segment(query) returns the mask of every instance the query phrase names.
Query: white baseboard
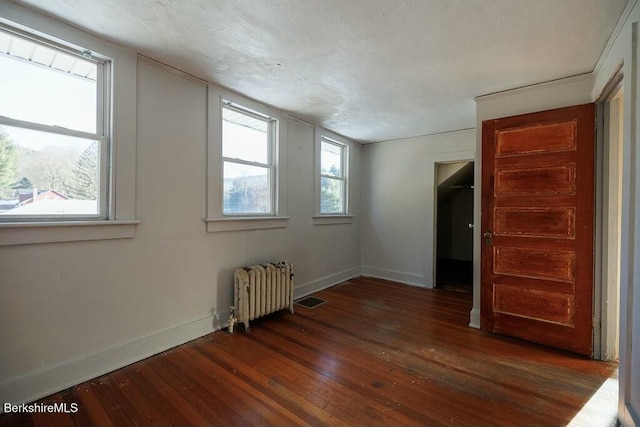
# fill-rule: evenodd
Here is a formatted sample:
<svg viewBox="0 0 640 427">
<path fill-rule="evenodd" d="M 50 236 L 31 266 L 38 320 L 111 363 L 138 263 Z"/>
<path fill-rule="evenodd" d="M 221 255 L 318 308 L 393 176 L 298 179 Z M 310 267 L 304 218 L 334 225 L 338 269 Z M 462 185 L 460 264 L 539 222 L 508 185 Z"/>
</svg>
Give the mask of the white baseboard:
<svg viewBox="0 0 640 427">
<path fill-rule="evenodd" d="M 374 277 L 393 281 L 424 288 L 430 287 L 426 285 L 424 276 L 416 274 L 396 271 L 365 266 L 361 268 L 361 273 L 363 276 Z"/>
<path fill-rule="evenodd" d="M 229 310 L 221 312 L 137 339 L 121 344 L 117 346 L 30 374 L 0 383 L 0 402 L 18 404 L 31 402 L 108 373 L 190 341 L 227 326 Z M 314 293 L 360 275 L 360 268 L 356 267 L 300 286 L 295 288 L 295 297 L 297 298 Z M 0 406 L 0 414 L 4 411 Z"/>
<path fill-rule="evenodd" d="M 85 356 L 36 372 L 0 383 L 0 402 L 16 404 L 31 402 L 108 373 L 190 341 L 227 326 L 229 311 L 220 312 L 133 340 L 99 352 Z M 361 275 L 382 278 L 424 288 L 424 276 L 368 267 L 355 267 L 296 287 L 294 294 L 296 299 L 322 290 Z M 474 314 L 472 311 L 471 318 L 473 327 Z M 477 323 L 479 328 L 479 313 L 477 313 Z M 0 413 L 4 410 L 0 406 Z"/>
<path fill-rule="evenodd" d="M 16 404 L 31 402 L 73 386 L 113 371 L 197 338 L 226 326 L 229 314 L 228 310 L 171 328 L 83 357 L 37 372 L 13 379 L 0 384 L 0 402 Z"/>
<path fill-rule="evenodd" d="M 359 267 L 355 267 L 336 274 L 324 277 L 315 281 L 300 286 L 296 286 L 294 292 L 294 298 L 297 299 L 341 283 L 342 282 L 361 275 Z"/>
<path fill-rule="evenodd" d="M 470 318 L 469 327 L 480 329 L 480 310 L 475 308 L 473 308 L 470 313 Z"/>
</svg>

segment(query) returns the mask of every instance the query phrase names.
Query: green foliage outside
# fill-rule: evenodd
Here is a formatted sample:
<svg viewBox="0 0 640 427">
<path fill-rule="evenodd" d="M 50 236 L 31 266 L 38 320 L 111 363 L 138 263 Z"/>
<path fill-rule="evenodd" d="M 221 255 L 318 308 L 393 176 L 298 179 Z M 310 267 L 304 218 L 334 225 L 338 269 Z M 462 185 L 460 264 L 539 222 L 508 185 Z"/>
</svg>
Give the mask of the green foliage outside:
<svg viewBox="0 0 640 427">
<path fill-rule="evenodd" d="M 19 190 L 23 189 L 25 190 L 34 188 L 33 187 L 33 185 L 31 181 L 26 177 L 22 177 L 20 180 L 11 185 L 11 188 L 15 190 Z"/>
<path fill-rule="evenodd" d="M 15 144 L 11 141 L 6 133 L 0 129 L 0 198 L 4 197 L 10 193 L 13 193 L 10 187 L 14 182 L 16 170 L 16 165 L 17 157 Z"/>
<path fill-rule="evenodd" d="M 77 162 L 73 170 L 71 185 L 67 187 L 67 192 L 71 198 L 83 200 L 96 200 L 98 193 L 98 179 L 97 175 L 98 169 L 98 145 L 95 141 L 88 148 L 84 150 Z"/>
<path fill-rule="evenodd" d="M 320 213 L 343 213 L 342 188 L 342 180 L 321 177 Z M 340 171 L 333 165 L 330 170 L 330 175 L 338 176 Z"/>
<path fill-rule="evenodd" d="M 20 190 L 36 189 L 41 190 L 53 190 L 71 199 L 82 200 L 96 200 L 98 195 L 99 147 L 97 142 L 93 142 L 90 146 L 80 153 L 72 147 L 66 148 L 55 148 L 49 147 L 38 151 L 25 148 L 14 143 L 0 127 L 0 199 L 15 199 Z"/>
<path fill-rule="evenodd" d="M 252 176 L 248 177 L 240 177 L 226 180 L 225 184 L 224 213 L 264 213 L 270 211 L 270 193 L 263 176 Z"/>
</svg>

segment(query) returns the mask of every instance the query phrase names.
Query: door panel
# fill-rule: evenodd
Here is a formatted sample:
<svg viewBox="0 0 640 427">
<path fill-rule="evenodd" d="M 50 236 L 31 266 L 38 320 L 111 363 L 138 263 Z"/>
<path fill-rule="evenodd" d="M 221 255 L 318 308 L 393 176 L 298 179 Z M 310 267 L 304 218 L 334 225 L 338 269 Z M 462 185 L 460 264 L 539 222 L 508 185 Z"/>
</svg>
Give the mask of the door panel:
<svg viewBox="0 0 640 427">
<path fill-rule="evenodd" d="M 574 120 L 566 122 L 534 125 L 529 127 L 503 130 L 497 133 L 496 154 L 497 158 L 513 155 L 519 155 L 537 153 L 545 153 L 561 151 L 574 151 L 576 148 L 576 133 L 577 121 Z M 529 142 L 534 140 L 539 142 L 534 146 Z"/>
<path fill-rule="evenodd" d="M 572 251 L 561 251 L 549 249 L 542 250 L 538 249 L 509 247 L 510 246 L 494 246 L 493 251 L 493 275 L 508 275 L 526 278 L 559 281 L 568 282 L 573 284 L 575 280 L 574 272 L 575 262 L 575 253 Z"/>
<path fill-rule="evenodd" d="M 535 196 L 547 196 L 563 194 L 570 195 L 575 194 L 575 165 L 571 164 L 557 166 L 551 165 L 543 167 L 521 168 L 508 168 L 504 167 L 495 170 L 495 196 L 511 196 L 520 197 L 528 195 Z"/>
<path fill-rule="evenodd" d="M 575 209 L 567 207 L 557 208 L 522 208 L 505 207 L 494 209 L 494 235 L 499 236 L 524 236 L 572 239 L 575 237 Z"/>
<path fill-rule="evenodd" d="M 482 205 L 482 306 L 481 327 L 486 330 L 509 335 L 587 355 L 592 353 L 593 244 L 594 204 L 594 136 L 595 112 L 593 104 L 578 106 L 483 122 Z"/>
<path fill-rule="evenodd" d="M 494 298 L 495 300 L 494 311 L 498 313 L 531 319 L 544 321 L 566 325 L 571 325 L 573 322 L 573 296 L 566 294 L 540 291 L 533 289 L 523 289 L 520 287 L 494 284 Z"/>
</svg>

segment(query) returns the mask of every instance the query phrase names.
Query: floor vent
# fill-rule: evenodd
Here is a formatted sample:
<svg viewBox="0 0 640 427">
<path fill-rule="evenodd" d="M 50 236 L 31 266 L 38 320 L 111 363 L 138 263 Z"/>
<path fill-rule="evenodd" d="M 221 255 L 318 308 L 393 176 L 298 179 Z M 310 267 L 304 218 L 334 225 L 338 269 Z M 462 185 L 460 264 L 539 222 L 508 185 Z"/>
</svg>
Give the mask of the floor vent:
<svg viewBox="0 0 640 427">
<path fill-rule="evenodd" d="M 327 302 L 327 301 L 311 296 L 303 298 L 297 301 L 296 300 L 296 304 L 302 305 L 302 306 L 310 309 L 315 308 Z"/>
</svg>

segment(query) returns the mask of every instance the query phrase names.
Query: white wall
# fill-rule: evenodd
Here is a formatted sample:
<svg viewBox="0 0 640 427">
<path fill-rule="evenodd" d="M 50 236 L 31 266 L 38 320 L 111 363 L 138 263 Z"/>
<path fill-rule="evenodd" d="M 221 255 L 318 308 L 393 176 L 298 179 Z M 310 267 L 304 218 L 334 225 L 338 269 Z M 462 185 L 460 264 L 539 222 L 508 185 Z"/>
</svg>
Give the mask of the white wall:
<svg viewBox="0 0 640 427">
<path fill-rule="evenodd" d="M 635 0 L 631 0 L 628 5 L 594 71 L 595 83 L 592 90 L 592 99 L 597 100 L 605 89 L 609 81 L 620 67 L 623 74 L 624 106 L 622 158 L 622 207 L 620 262 L 620 350 L 619 373 L 619 418 L 623 426 L 640 425 L 640 350 L 638 344 L 640 340 L 640 227 L 639 223 L 640 207 L 640 129 L 638 122 L 640 111 L 640 49 L 639 38 L 640 7 Z"/>
<path fill-rule="evenodd" d="M 473 160 L 475 145 L 475 129 L 455 132 L 365 145 L 362 149 L 362 181 L 368 185 L 363 186 L 361 205 L 362 217 L 362 268 L 363 274 L 394 280 L 419 286 L 433 287 L 434 241 L 434 199 L 436 183 L 435 163 Z"/>
<path fill-rule="evenodd" d="M 32 400 L 109 371 L 194 338 L 225 325 L 232 293 L 231 280 L 234 268 L 271 259 L 287 258 L 296 264 L 297 296 L 310 293 L 362 272 L 367 274 L 427 287 L 433 287 L 435 163 L 476 159 L 475 224 L 480 224 L 480 133 L 470 130 L 392 141 L 365 146 L 353 145 L 350 158 L 353 224 L 314 225 L 314 128 L 298 120 L 288 119 L 288 228 L 207 234 L 203 220 L 206 215 L 206 85 L 142 62 L 138 66 L 136 188 L 137 236 L 131 239 L 7 246 L 0 247 L 0 345 L 0 402 L 18 402 Z M 594 101 L 618 65 L 624 62 L 625 81 L 634 81 L 636 93 L 625 97 L 625 143 L 622 269 L 623 308 L 620 322 L 640 342 L 640 254 L 640 227 L 636 226 L 640 203 L 640 163 L 637 120 L 638 104 L 637 48 L 631 41 L 640 12 L 635 6 L 606 49 L 593 77 L 589 75 L 478 98 L 477 123 L 479 130 L 483 120 Z M 640 378 L 638 353 L 621 353 L 622 404 L 640 400 Z M 474 253 L 474 307 L 470 324 L 479 326 L 479 230 L 477 226 Z M 623 334 L 621 346 L 627 346 L 629 337 Z"/>
<path fill-rule="evenodd" d="M 288 120 L 288 227 L 283 229 L 213 233 L 205 232 L 206 198 L 206 172 L 207 86 L 202 82 L 184 78 L 146 62 L 138 61 L 138 73 L 136 199 L 137 218 L 141 221 L 134 239 L 41 244 L 0 247 L 0 335 L 4 344 L 0 347 L 0 402 L 22 402 L 41 397 L 203 335 L 226 324 L 228 306 L 232 303 L 232 275 L 235 268 L 258 262 L 287 259 L 295 263 L 297 296 L 334 284 L 359 273 L 360 259 L 360 222 L 359 195 L 360 145 L 354 144 L 351 150 L 351 204 L 355 218 L 352 224 L 314 226 L 314 128 L 292 119 Z"/>
</svg>

